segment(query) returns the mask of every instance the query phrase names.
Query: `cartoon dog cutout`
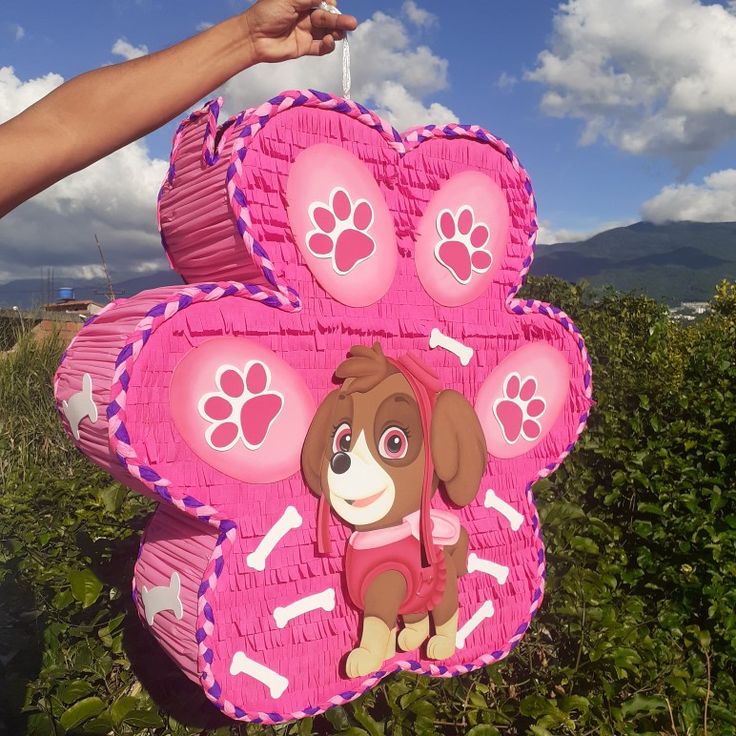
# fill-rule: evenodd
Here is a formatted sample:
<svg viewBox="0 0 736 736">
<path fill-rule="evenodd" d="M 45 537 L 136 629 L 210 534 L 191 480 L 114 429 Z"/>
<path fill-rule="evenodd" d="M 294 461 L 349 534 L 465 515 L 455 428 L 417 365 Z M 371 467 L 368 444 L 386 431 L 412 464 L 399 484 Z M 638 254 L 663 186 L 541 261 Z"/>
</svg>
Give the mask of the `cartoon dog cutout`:
<svg viewBox="0 0 736 736">
<path fill-rule="evenodd" d="M 330 508 L 355 530 L 348 541 L 344 567 L 346 584 L 351 601 L 364 613 L 361 642 L 348 656 L 345 670 L 350 678 L 371 674 L 396 653 L 398 618 L 404 620 L 397 644 L 406 652 L 420 647 L 427 639 L 426 651 L 428 659 L 447 659 L 455 652 L 458 617 L 458 578 L 467 572 L 468 535 L 455 514 L 431 508 L 431 499 L 441 482 L 449 498 L 456 506 L 465 506 L 475 498 L 489 459 L 483 432 L 472 406 L 459 392 L 442 389 L 437 377 L 415 357 L 408 355 L 396 360 L 386 358 L 378 342 L 373 347 L 355 346 L 334 373 L 343 385 L 329 394 L 317 410 L 302 448 L 302 467 L 308 487 L 320 497 L 318 517 L 318 546 L 320 553 L 330 552 L 329 525 Z M 430 613 L 435 632 L 430 639 Z"/>
</svg>

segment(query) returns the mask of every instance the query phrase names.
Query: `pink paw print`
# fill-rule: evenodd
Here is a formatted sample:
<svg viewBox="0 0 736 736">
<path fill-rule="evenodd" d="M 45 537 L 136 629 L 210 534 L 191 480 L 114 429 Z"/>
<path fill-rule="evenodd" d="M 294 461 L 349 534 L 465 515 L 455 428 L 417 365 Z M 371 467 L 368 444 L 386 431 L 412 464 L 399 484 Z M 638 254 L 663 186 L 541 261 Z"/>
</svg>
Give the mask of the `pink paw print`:
<svg viewBox="0 0 736 736">
<path fill-rule="evenodd" d="M 372 256 L 376 250 L 376 243 L 368 233 L 374 221 L 374 213 L 371 205 L 366 199 L 358 199 L 353 203 L 349 194 L 345 189 L 338 187 L 331 192 L 329 204 L 314 202 L 309 209 L 309 215 L 314 228 L 307 236 L 307 248 L 316 258 L 331 258 L 334 270 L 341 275 L 348 274 L 358 265 Z"/>
<path fill-rule="evenodd" d="M 205 434 L 205 439 L 212 449 L 222 452 L 230 450 L 240 440 L 248 450 L 258 450 L 263 444 L 273 423 L 283 409 L 284 397 L 280 392 L 268 390 L 271 383 L 271 375 L 267 366 L 259 361 L 250 361 L 242 371 L 231 365 L 223 365 L 217 371 L 215 379 L 218 391 L 206 394 L 199 401 L 198 408 L 200 415 L 211 424 Z"/>
<path fill-rule="evenodd" d="M 544 415 L 547 405 L 545 400 L 537 395 L 537 381 L 533 376 L 529 376 L 522 380 L 518 372 L 511 372 L 505 380 L 503 390 L 503 397 L 496 400 L 493 407 L 494 414 L 501 428 L 504 438 L 509 444 L 513 444 L 521 437 L 530 442 L 536 440 L 541 432 L 541 425 L 539 419 Z"/>
<path fill-rule="evenodd" d="M 455 213 L 447 209 L 440 212 L 437 219 L 437 230 L 442 239 L 435 246 L 435 256 L 439 262 L 447 268 L 458 282 L 464 285 L 469 283 L 473 272 L 482 274 L 489 270 L 493 262 L 492 254 L 486 249 L 490 241 L 490 229 L 485 223 L 476 223 L 476 215 L 471 207 L 463 207 Z"/>
</svg>

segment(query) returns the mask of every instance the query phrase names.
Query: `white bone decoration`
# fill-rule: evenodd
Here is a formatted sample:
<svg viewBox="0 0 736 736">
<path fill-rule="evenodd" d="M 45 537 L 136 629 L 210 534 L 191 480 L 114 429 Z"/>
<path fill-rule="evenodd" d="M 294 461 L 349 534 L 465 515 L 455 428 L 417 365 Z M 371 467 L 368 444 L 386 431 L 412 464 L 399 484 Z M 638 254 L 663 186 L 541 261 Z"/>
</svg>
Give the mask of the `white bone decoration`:
<svg viewBox="0 0 736 736">
<path fill-rule="evenodd" d="M 90 374 L 84 373 L 82 381 L 82 389 L 78 392 L 74 394 L 67 400 L 62 400 L 62 410 L 69 424 L 74 439 L 78 441 L 80 437 L 79 430 L 79 425 L 83 419 L 88 418 L 93 425 L 98 419 L 98 410 L 92 395 L 92 379 Z"/>
<path fill-rule="evenodd" d="M 478 557 L 475 553 L 470 553 L 467 563 L 468 573 L 481 572 L 489 575 L 495 578 L 500 585 L 505 585 L 509 574 L 509 567 Z"/>
<path fill-rule="evenodd" d="M 290 621 L 299 616 L 315 610 L 321 609 L 328 612 L 334 610 L 335 606 L 335 593 L 334 588 L 329 588 L 324 591 L 307 596 L 296 601 L 286 606 L 276 608 L 272 614 L 278 628 L 284 628 Z"/>
<path fill-rule="evenodd" d="M 485 621 L 493 616 L 495 612 L 492 602 L 490 600 L 485 602 L 457 632 L 456 641 L 456 645 L 458 649 L 463 649 L 467 638 L 471 635 L 473 631 Z"/>
<path fill-rule="evenodd" d="M 484 504 L 485 508 L 492 508 L 501 514 L 508 520 L 513 531 L 518 531 L 524 521 L 524 516 L 502 499 L 498 497 L 492 489 L 488 489 L 485 497 Z"/>
<path fill-rule="evenodd" d="M 430 349 L 434 349 L 440 347 L 456 355 L 463 366 L 467 366 L 470 362 L 474 354 L 474 349 L 446 335 L 437 328 L 433 328 L 430 335 L 429 344 Z"/>
<path fill-rule="evenodd" d="M 239 651 L 234 654 L 231 664 L 230 673 L 233 676 L 244 674 L 253 678 L 261 682 L 268 687 L 271 697 L 275 699 L 279 698 L 285 691 L 288 686 L 288 679 L 262 664 L 250 658 L 243 651 Z"/>
<path fill-rule="evenodd" d="M 178 621 L 183 617 L 183 606 L 180 597 L 180 592 L 181 586 L 179 573 L 175 571 L 171 574 L 169 585 L 155 587 L 149 590 L 145 585 L 141 590 L 141 596 L 145 612 L 146 620 L 149 626 L 153 624 L 156 614 L 169 610 L 173 612 Z"/>
<path fill-rule="evenodd" d="M 254 551 L 247 555 L 246 562 L 250 568 L 260 571 L 265 570 L 266 561 L 268 557 L 277 545 L 289 531 L 299 528 L 303 521 L 301 516 L 296 508 L 292 506 L 288 506 L 285 510 L 282 515 L 261 540 L 257 547 Z"/>
</svg>

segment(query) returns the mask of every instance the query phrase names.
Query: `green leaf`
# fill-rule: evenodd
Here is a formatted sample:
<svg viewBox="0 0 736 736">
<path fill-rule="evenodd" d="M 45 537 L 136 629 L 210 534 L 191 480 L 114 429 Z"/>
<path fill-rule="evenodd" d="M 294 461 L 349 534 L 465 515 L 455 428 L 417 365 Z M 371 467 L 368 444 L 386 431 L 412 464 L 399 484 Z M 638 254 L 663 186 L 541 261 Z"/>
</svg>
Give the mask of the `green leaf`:
<svg viewBox="0 0 736 736">
<path fill-rule="evenodd" d="M 622 704 L 621 709 L 624 716 L 627 717 L 640 713 L 652 714 L 660 710 L 665 710 L 667 707 L 665 699 L 659 696 L 647 696 L 637 695 Z"/>
<path fill-rule="evenodd" d="M 496 728 L 488 724 L 478 724 L 466 732 L 465 736 L 500 736 L 500 731 Z"/>
<path fill-rule="evenodd" d="M 118 484 L 112 484 L 98 491 L 98 496 L 108 513 L 115 514 L 121 509 L 127 495 L 127 489 Z"/>
<path fill-rule="evenodd" d="M 128 713 L 135 710 L 139 703 L 140 702 L 138 698 L 126 695 L 121 697 L 112 704 L 111 711 L 111 715 L 113 723 L 116 726 L 120 725 L 124 720 Z"/>
<path fill-rule="evenodd" d="M 95 736 L 104 736 L 111 732 L 113 725 L 109 713 L 103 712 L 101 715 L 85 723 L 82 728 L 83 733 L 87 734 L 91 734 Z"/>
<path fill-rule="evenodd" d="M 529 695 L 522 700 L 519 707 L 520 712 L 524 715 L 535 719 L 549 712 L 556 707 L 553 703 L 539 695 Z"/>
<path fill-rule="evenodd" d="M 85 721 L 98 715 L 105 709 L 105 705 L 99 697 L 94 696 L 83 699 L 73 705 L 64 712 L 59 719 L 61 724 L 67 731 L 77 726 Z"/>
<path fill-rule="evenodd" d="M 72 593 L 75 599 L 82 604 L 83 608 L 87 608 L 96 602 L 102 590 L 103 586 L 98 577 L 89 568 L 82 570 L 74 570 L 70 572 L 69 577 Z"/>
<path fill-rule="evenodd" d="M 339 707 L 328 710 L 325 714 L 326 719 L 339 731 L 349 728 L 350 724 L 344 708 Z"/>
<path fill-rule="evenodd" d="M 599 552 L 599 548 L 594 541 L 586 537 L 574 536 L 570 542 L 572 548 L 577 551 L 592 555 L 597 555 Z"/>
<path fill-rule="evenodd" d="M 562 698 L 559 705 L 560 709 L 567 713 L 569 713 L 574 710 L 578 711 L 583 714 L 588 712 L 590 709 L 590 701 L 585 697 L 577 695 L 574 695 Z"/>
<path fill-rule="evenodd" d="M 313 730 L 314 718 L 310 717 L 299 719 L 297 729 L 299 736 L 312 736 Z"/>
<path fill-rule="evenodd" d="M 64 704 L 70 704 L 77 701 L 83 697 L 88 695 L 94 690 L 86 681 L 80 680 L 75 680 L 65 684 L 57 691 L 57 695 Z"/>
<path fill-rule="evenodd" d="M 28 718 L 27 729 L 28 736 L 55 736 L 56 732 L 52 718 L 47 713 L 34 713 Z"/>
<path fill-rule="evenodd" d="M 366 710 L 361 706 L 357 704 L 353 706 L 352 711 L 354 717 L 358 722 L 362 726 L 366 729 L 371 736 L 383 736 L 384 730 L 384 724 L 378 722 L 370 716 Z"/>
<path fill-rule="evenodd" d="M 529 727 L 531 731 L 536 736 L 553 736 L 552 732 L 551 732 L 546 728 L 542 726 L 538 725 L 533 725 Z"/>
<path fill-rule="evenodd" d="M 140 728 L 154 728 L 163 726 L 164 724 L 158 712 L 152 709 L 150 710 L 134 710 L 129 712 L 125 717 L 123 723 Z"/>
<path fill-rule="evenodd" d="M 717 703 L 710 703 L 710 709 L 712 716 L 732 726 L 736 726 L 736 715 L 727 709 Z"/>
</svg>

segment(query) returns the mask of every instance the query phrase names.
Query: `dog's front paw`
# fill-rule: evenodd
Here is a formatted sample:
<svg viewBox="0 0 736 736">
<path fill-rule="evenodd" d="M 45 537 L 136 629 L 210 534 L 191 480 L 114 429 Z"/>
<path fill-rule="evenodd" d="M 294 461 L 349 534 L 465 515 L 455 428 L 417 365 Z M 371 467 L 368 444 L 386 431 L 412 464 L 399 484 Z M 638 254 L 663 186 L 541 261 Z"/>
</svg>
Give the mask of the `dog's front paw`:
<svg viewBox="0 0 736 736">
<path fill-rule="evenodd" d="M 350 678 L 362 677 L 377 671 L 381 666 L 383 662 L 382 655 L 363 647 L 356 647 L 349 655 L 346 662 L 346 674 Z"/>
<path fill-rule="evenodd" d="M 455 652 L 456 648 L 456 644 L 454 639 L 447 636 L 439 635 L 435 635 L 428 641 L 427 648 L 427 656 L 429 659 L 442 660 L 450 658 Z"/>
<path fill-rule="evenodd" d="M 406 652 L 416 649 L 426 640 L 429 635 L 429 617 L 426 616 L 417 622 L 407 622 L 398 636 L 398 643 L 401 649 Z"/>
</svg>

